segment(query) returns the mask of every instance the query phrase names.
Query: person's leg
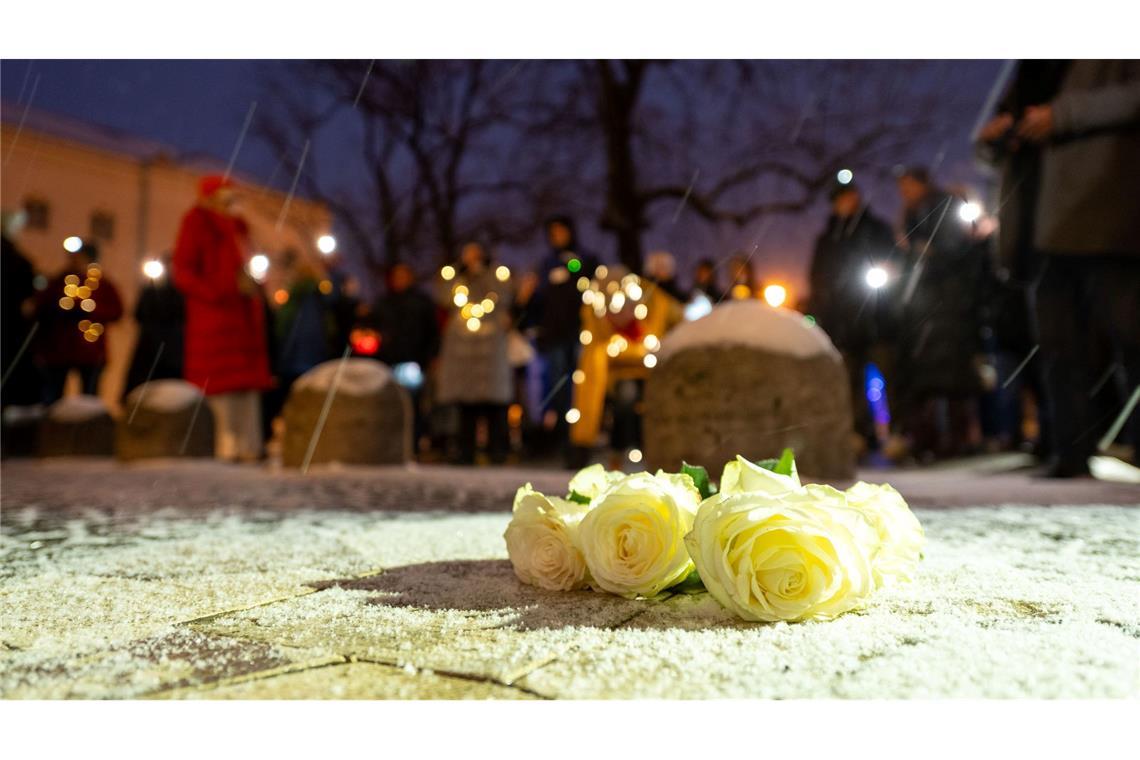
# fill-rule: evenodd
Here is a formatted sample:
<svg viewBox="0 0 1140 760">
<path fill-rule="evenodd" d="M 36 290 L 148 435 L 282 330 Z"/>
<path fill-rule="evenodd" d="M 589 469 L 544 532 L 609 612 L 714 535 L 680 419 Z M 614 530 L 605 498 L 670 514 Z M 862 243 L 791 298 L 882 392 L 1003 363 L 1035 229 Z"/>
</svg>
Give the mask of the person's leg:
<svg viewBox="0 0 1140 760">
<path fill-rule="evenodd" d="M 77 368 L 79 374 L 81 393 L 88 395 L 98 395 L 99 382 L 101 378 L 103 366 L 81 366 Z"/>
<path fill-rule="evenodd" d="M 263 433 L 261 419 L 261 400 L 259 392 L 250 390 L 234 393 L 233 409 L 237 447 L 237 458 L 241 461 L 251 462 L 259 460 L 263 453 Z"/>
<path fill-rule="evenodd" d="M 510 447 L 508 416 L 508 404 L 487 404 L 486 413 L 488 428 L 488 442 L 491 461 L 495 464 L 502 464 L 506 462 Z"/>
<path fill-rule="evenodd" d="M 236 458 L 238 449 L 233 429 L 234 424 L 232 412 L 232 393 L 207 395 L 207 402 L 212 412 L 215 432 L 215 458 L 225 461 L 231 461 Z"/>
<path fill-rule="evenodd" d="M 63 395 L 69 370 L 65 367 L 42 367 L 41 371 L 42 375 L 42 400 L 45 405 L 50 405 L 61 399 Z"/>
<path fill-rule="evenodd" d="M 459 463 L 464 464 L 474 464 L 475 460 L 476 438 L 478 415 L 478 405 L 465 403 L 459 405 L 460 420 L 458 441 Z"/>
<path fill-rule="evenodd" d="M 1089 338 L 1085 269 L 1080 264 L 1061 257 L 1049 257 L 1039 278 L 1031 292 L 1040 350 L 1043 384 L 1050 428 L 1053 465 L 1052 473 L 1058 475 L 1078 475 L 1087 471 L 1087 459 L 1095 446 L 1095 425 L 1091 418 L 1088 393 L 1091 382 L 1088 377 L 1086 342 Z"/>
<path fill-rule="evenodd" d="M 1114 355 L 1112 359 L 1120 364 L 1125 384 L 1117 407 L 1119 411 L 1140 385 L 1140 261 L 1121 257 L 1098 265 L 1092 286 L 1092 301 L 1102 307 L 1093 313 L 1098 322 L 1098 330 L 1103 330 L 1109 341 Z M 1133 446 L 1133 459 L 1140 462 L 1140 405 L 1132 412 L 1121 433 L 1119 441 Z"/>
<path fill-rule="evenodd" d="M 865 370 L 868 359 L 866 353 L 860 350 L 849 350 L 843 352 L 842 356 L 847 372 L 851 397 L 852 413 L 855 433 L 863 439 L 866 450 L 873 450 L 877 448 L 877 440 L 872 416 L 866 393 Z"/>
</svg>

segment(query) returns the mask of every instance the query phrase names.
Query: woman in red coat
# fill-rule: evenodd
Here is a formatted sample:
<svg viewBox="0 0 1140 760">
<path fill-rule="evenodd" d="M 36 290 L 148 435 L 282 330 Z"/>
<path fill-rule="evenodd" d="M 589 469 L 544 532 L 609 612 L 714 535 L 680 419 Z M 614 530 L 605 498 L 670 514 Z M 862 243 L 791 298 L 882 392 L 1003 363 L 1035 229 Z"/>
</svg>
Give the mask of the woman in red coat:
<svg viewBox="0 0 1140 760">
<path fill-rule="evenodd" d="M 232 212 L 235 191 L 229 179 L 209 175 L 200 182 L 198 204 L 183 217 L 173 257 L 173 279 L 185 299 L 186 325 L 184 359 L 185 378 L 202 389 L 214 413 L 216 456 L 225 460 L 250 461 L 260 458 L 263 448 L 259 393 L 271 386 L 265 326 L 265 313 L 259 286 L 246 270 L 249 256 L 248 227 L 244 220 Z"/>
</svg>

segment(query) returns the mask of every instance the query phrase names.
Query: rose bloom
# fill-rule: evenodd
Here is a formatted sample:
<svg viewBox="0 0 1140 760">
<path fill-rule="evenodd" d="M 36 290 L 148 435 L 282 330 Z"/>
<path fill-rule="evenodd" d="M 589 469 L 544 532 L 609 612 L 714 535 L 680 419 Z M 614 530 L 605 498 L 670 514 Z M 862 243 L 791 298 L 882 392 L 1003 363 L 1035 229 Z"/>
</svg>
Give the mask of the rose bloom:
<svg viewBox="0 0 1140 760">
<path fill-rule="evenodd" d="M 579 526 L 589 506 L 554 497 L 548 497 L 534 490 L 529 483 L 516 492 L 512 518 L 504 534 L 509 557 L 518 578 L 524 583 L 546 589 L 566 591 L 585 587 L 589 581 L 586 564 L 578 543 Z"/>
<path fill-rule="evenodd" d="M 569 493 L 576 493 L 588 499 L 592 499 L 612 485 L 626 477 L 625 473 L 618 471 L 608 471 L 600 464 L 595 464 L 580 470 L 571 479 L 568 486 Z"/>
<path fill-rule="evenodd" d="M 890 585 L 899 581 L 910 581 L 921 557 L 925 539 L 923 528 L 902 497 L 895 489 L 886 484 L 880 485 L 859 482 L 846 491 L 848 505 L 864 514 L 877 531 L 878 547 L 872 556 L 872 569 L 877 587 Z"/>
<path fill-rule="evenodd" d="M 776 495 L 756 491 L 715 495 L 702 503 L 692 530 L 685 539 L 705 587 L 721 604 L 745 620 L 768 622 L 831 619 L 861 604 L 875 588 L 869 558 L 878 543 L 873 527 L 858 511 L 847 507 L 844 494 L 828 486 L 811 485 Z"/>
<path fill-rule="evenodd" d="M 791 476 L 782 475 L 766 469 L 738 455 L 735 460 L 725 463 L 720 482 L 720 494 L 730 494 L 748 492 L 759 492 L 776 495 L 800 488 L 801 484 L 793 460 Z"/>
<path fill-rule="evenodd" d="M 651 597 L 685 579 L 695 569 L 684 542 L 684 536 L 690 529 L 700 501 L 699 493 L 688 475 L 659 472 L 655 475 L 641 473 L 630 475 L 613 484 L 594 499 L 580 529 L 581 545 L 595 588 L 629 598 L 640 596 Z"/>
</svg>

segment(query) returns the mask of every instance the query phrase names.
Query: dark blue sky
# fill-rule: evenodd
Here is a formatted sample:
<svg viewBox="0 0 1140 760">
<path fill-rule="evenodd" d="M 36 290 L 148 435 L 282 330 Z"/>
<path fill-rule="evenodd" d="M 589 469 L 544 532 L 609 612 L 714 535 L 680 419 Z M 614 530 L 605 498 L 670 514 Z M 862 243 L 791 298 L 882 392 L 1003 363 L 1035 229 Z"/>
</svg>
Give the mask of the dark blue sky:
<svg viewBox="0 0 1140 760">
<path fill-rule="evenodd" d="M 34 107 L 120 129 L 166 143 L 184 152 L 202 152 L 226 160 L 232 150 L 251 102 L 258 99 L 264 105 L 266 77 L 283 72 L 282 62 L 238 60 L 152 61 L 52 60 L 24 61 L 5 60 L 0 68 L 0 92 L 7 104 L 29 99 L 34 84 Z M 944 153 L 938 171 L 942 181 L 971 184 L 980 189 L 981 180 L 972 162 L 968 134 L 1001 64 L 995 61 L 964 61 L 954 65 L 955 76 L 948 86 L 970 95 L 971 104 L 963 108 L 954 129 L 955 139 L 938 145 L 917 146 L 917 155 L 898 156 L 899 163 L 931 163 L 939 153 Z M 765 235 L 770 244 L 769 265 L 794 281 L 802 281 L 812 241 L 827 212 L 823 206 L 807 216 L 776 220 Z M 666 248 L 679 253 L 684 271 L 693 257 L 686 248 L 740 247 L 731 231 L 705 229 L 700 221 L 650 231 L 645 238 L 647 249 Z M 247 139 L 236 162 L 237 171 L 264 181 L 273 176 L 278 187 L 290 178 L 281 176 L 276 155 L 253 139 Z M 878 213 L 895 222 L 898 206 L 891 186 L 870 187 Z M 580 228 L 604 257 L 609 257 L 610 241 L 584 219 Z M 527 252 L 517 251 L 508 259 L 524 257 Z M 740 231 L 742 242 L 748 233 Z"/>
</svg>

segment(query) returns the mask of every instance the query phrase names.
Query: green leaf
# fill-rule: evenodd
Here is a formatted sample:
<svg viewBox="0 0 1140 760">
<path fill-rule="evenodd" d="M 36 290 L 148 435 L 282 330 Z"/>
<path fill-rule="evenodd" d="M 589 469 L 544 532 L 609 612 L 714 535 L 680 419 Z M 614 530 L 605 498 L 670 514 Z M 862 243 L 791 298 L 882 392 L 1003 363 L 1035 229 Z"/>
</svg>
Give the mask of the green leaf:
<svg viewBox="0 0 1140 760">
<path fill-rule="evenodd" d="M 697 570 L 695 569 L 681 581 L 673 586 L 668 590 L 675 593 L 693 594 L 702 592 L 706 590 L 704 585 Z"/>
<path fill-rule="evenodd" d="M 794 451 L 790 448 L 785 448 L 782 453 L 779 459 L 772 458 L 755 461 L 755 464 L 760 467 L 774 472 L 777 474 L 788 476 L 792 474 L 794 463 Z"/>
<path fill-rule="evenodd" d="M 681 473 L 690 476 L 700 494 L 702 499 L 706 499 L 717 492 L 716 486 L 711 483 L 707 469 L 702 466 L 696 466 L 683 462 L 682 464 Z"/>
<path fill-rule="evenodd" d="M 780 458 L 774 470 L 778 474 L 788 476 L 792 474 L 794 466 L 794 451 L 790 448 L 785 448 L 782 453 Z"/>
<path fill-rule="evenodd" d="M 591 499 L 575 491 L 571 491 L 567 496 L 567 500 L 577 503 L 588 505 L 591 501 Z"/>
</svg>

